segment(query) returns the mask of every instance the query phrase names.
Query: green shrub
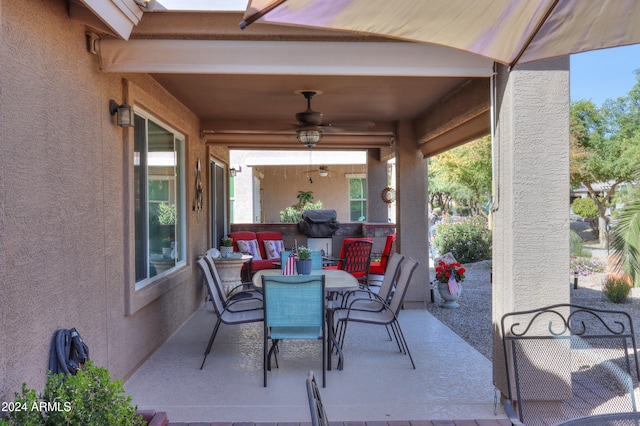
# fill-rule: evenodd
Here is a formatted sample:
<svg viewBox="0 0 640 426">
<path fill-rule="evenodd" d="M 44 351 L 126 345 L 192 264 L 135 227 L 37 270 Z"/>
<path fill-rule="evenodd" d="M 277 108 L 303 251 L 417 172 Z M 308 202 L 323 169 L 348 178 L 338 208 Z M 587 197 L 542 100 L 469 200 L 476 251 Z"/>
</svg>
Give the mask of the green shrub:
<svg viewBox="0 0 640 426">
<path fill-rule="evenodd" d="M 84 425 L 133 426 L 146 424 L 140 416 L 136 414 L 137 406 L 132 405 L 132 398 L 124 393 L 123 385 L 121 380 L 111 380 L 108 369 L 94 366 L 90 360 L 76 375 L 53 374 L 48 376 L 43 395 L 38 395 L 34 389 L 28 389 L 24 382 L 22 388 L 22 394 L 15 393 L 16 400 L 25 410 L 14 410 L 10 411 L 7 419 L 0 420 L 0 425 L 40 426 L 51 425 Z"/>
<path fill-rule="evenodd" d="M 22 393 L 15 392 L 15 400 L 12 402 L 7 402 L 7 413 L 8 417 L 5 419 L 0 419 L 0 425 L 23 426 L 40 426 L 46 424 L 44 416 L 40 409 L 40 398 L 35 390 L 27 388 L 26 383 L 22 383 Z"/>
<path fill-rule="evenodd" d="M 590 198 L 576 198 L 571 205 L 571 209 L 572 209 L 574 213 L 585 218 L 593 218 L 597 217 L 599 213 L 598 208 L 594 200 Z"/>
<path fill-rule="evenodd" d="M 280 212 L 280 221 L 283 223 L 297 223 L 302 221 L 302 212 L 306 210 L 319 210 L 323 208 L 323 204 L 322 201 L 318 201 L 315 203 L 306 203 L 301 209 L 296 206 L 291 206 Z"/>
<path fill-rule="evenodd" d="M 437 251 L 442 254 L 451 252 L 458 262 L 463 263 L 468 263 L 477 262 L 482 260 L 491 259 L 491 233 L 488 228 L 486 219 L 477 216 L 473 217 L 452 219 L 445 219 L 436 226 L 433 244 Z"/>
<path fill-rule="evenodd" d="M 581 237 L 576 232 L 572 230 L 571 232 L 570 230 L 570 252 L 571 256 L 582 256 L 583 248 L 583 241 Z"/>
<path fill-rule="evenodd" d="M 627 298 L 631 290 L 631 285 L 628 278 L 622 275 L 610 275 L 603 281 L 603 291 L 608 300 L 614 303 L 623 303 Z"/>
</svg>

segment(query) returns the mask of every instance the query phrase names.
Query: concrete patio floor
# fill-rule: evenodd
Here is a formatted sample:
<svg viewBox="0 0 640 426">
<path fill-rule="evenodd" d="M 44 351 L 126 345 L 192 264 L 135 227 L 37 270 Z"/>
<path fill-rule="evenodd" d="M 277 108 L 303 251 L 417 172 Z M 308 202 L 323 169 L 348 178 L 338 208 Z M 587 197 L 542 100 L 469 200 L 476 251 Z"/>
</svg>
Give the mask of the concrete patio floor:
<svg viewBox="0 0 640 426">
<path fill-rule="evenodd" d="M 154 409 L 167 412 L 170 423 L 219 422 L 310 422 L 305 383 L 308 371 L 313 369 L 321 387 L 321 342 L 283 341 L 278 357 L 279 367 L 269 372 L 267 389 L 262 386 L 262 323 L 234 326 L 222 325 L 203 370 L 199 368 L 216 317 L 208 303 L 201 308 L 145 363 L 125 383 L 125 389 L 140 409 Z M 413 370 L 408 356 L 400 354 L 395 343 L 388 340 L 384 327 L 362 324 L 350 324 L 345 343 L 345 367 L 342 372 L 334 368 L 338 357 L 333 357 L 333 370 L 327 372 L 327 386 L 320 390 L 327 413 L 331 421 L 385 421 L 475 419 L 497 420 L 506 418 L 500 404 L 495 406 L 491 362 L 423 309 L 402 310 L 400 320 L 417 368 Z"/>
</svg>

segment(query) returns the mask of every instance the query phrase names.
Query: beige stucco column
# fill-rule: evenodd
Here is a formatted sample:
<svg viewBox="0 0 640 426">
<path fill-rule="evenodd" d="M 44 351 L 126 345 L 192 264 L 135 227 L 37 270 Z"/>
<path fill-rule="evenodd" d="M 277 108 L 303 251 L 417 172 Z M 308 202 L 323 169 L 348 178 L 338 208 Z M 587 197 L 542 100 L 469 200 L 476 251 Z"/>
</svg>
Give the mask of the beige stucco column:
<svg viewBox="0 0 640 426">
<path fill-rule="evenodd" d="M 387 172 L 387 162 L 380 159 L 379 149 L 368 149 L 367 154 L 367 222 L 379 222 L 386 223 L 388 220 L 388 205 L 382 201 L 381 195 L 382 191 L 388 185 Z"/>
<path fill-rule="evenodd" d="M 422 307 L 425 300 L 429 300 L 428 241 L 428 216 L 427 209 L 428 205 L 427 170 L 427 163 L 418 147 L 418 145 L 412 125 L 408 122 L 403 121 L 398 124 L 396 146 L 396 177 L 397 251 L 420 262 L 420 266 L 416 271 L 405 298 L 405 307 Z"/>
<path fill-rule="evenodd" d="M 506 67 L 499 66 L 496 81 L 496 127 L 494 143 L 494 173 L 496 210 L 493 214 L 493 330 L 499 331 L 501 316 L 506 312 L 525 310 L 569 301 L 569 105 L 569 57 L 555 59 L 517 66 L 509 72 Z M 496 332 L 494 336 L 494 382 L 505 393 L 504 364 L 500 334 Z"/>
</svg>

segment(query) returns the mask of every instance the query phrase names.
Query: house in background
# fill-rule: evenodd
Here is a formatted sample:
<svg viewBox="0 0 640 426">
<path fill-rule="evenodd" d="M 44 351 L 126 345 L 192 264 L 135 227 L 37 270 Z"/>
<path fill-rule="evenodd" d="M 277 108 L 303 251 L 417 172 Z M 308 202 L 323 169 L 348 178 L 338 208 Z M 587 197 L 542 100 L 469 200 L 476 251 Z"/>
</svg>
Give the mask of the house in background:
<svg viewBox="0 0 640 426">
<path fill-rule="evenodd" d="M 314 202 L 322 201 L 324 209 L 336 210 L 338 222 L 367 221 L 367 198 L 372 197 L 379 198 L 381 193 L 390 183 L 393 187 L 394 167 L 393 160 L 389 161 L 389 178 L 392 182 L 387 183 L 372 194 L 367 194 L 366 167 L 366 151 L 328 151 L 308 149 L 304 151 L 249 151 L 231 150 L 230 161 L 233 169 L 230 193 L 231 223 L 277 223 L 281 221 L 280 211 L 297 203 L 298 191 L 313 192 Z M 379 206 L 387 215 L 384 221 L 394 222 L 395 214 L 395 203 L 390 203 Z"/>
</svg>

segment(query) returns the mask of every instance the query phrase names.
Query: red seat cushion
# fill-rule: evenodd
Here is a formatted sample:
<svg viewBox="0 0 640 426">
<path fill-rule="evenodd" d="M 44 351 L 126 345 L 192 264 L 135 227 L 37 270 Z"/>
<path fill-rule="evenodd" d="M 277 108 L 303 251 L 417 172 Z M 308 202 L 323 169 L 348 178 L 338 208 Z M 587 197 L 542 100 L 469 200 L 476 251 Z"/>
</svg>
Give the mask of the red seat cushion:
<svg viewBox="0 0 640 426">
<path fill-rule="evenodd" d="M 386 236 L 385 246 L 383 251 L 379 262 L 371 262 L 369 269 L 370 273 L 375 274 L 379 274 L 383 275 L 386 271 L 387 262 L 391 254 L 392 248 L 394 243 L 396 239 L 396 234 L 394 233 Z"/>
<path fill-rule="evenodd" d="M 385 272 L 385 268 L 386 267 L 382 266 L 382 262 L 371 262 L 370 265 L 369 270 L 371 274 L 378 274 L 383 275 Z"/>
</svg>

